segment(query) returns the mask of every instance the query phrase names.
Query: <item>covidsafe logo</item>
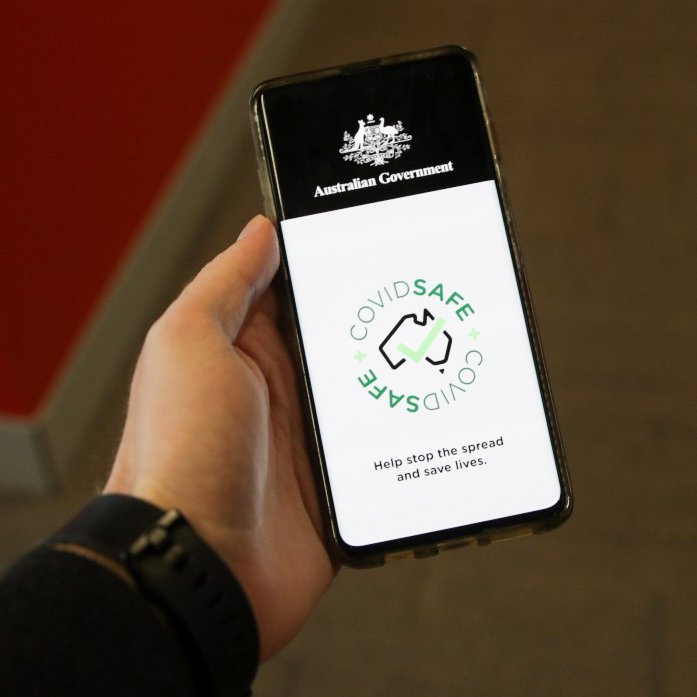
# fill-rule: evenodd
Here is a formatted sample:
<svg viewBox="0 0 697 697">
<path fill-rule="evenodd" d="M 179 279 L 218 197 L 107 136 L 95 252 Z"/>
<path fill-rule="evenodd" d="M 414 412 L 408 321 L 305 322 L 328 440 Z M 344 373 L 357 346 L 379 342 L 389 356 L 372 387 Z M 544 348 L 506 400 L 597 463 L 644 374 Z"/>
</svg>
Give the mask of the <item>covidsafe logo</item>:
<svg viewBox="0 0 697 697">
<path fill-rule="evenodd" d="M 346 130 L 343 137 L 344 144 L 339 151 L 345 161 L 353 161 L 359 164 L 369 164 L 373 166 L 380 166 L 386 164 L 388 160 L 399 158 L 403 152 L 409 149 L 412 136 L 405 132 L 401 120 L 393 125 L 385 125 L 384 116 L 376 123 L 373 114 L 368 114 L 365 120 L 358 119 L 358 127 L 353 136 Z"/>
<path fill-rule="evenodd" d="M 453 286 L 423 278 L 392 281 L 375 291 L 358 305 L 348 332 L 352 342 L 353 360 L 359 365 L 356 383 L 369 400 L 380 403 L 390 410 L 403 410 L 411 414 L 437 411 L 452 406 L 474 387 L 484 363 L 481 322 L 472 303 Z"/>
</svg>

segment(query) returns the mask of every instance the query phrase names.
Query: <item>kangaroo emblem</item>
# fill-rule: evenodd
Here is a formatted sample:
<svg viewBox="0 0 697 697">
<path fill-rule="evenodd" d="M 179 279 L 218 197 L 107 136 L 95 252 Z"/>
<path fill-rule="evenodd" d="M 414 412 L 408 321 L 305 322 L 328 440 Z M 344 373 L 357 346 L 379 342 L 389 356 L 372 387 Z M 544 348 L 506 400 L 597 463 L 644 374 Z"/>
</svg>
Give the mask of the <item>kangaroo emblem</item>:
<svg viewBox="0 0 697 697">
<path fill-rule="evenodd" d="M 360 119 L 358 121 L 359 127 L 354 137 L 354 145 L 346 152 L 352 152 L 363 149 L 363 147 L 365 136 L 365 122 Z"/>
</svg>

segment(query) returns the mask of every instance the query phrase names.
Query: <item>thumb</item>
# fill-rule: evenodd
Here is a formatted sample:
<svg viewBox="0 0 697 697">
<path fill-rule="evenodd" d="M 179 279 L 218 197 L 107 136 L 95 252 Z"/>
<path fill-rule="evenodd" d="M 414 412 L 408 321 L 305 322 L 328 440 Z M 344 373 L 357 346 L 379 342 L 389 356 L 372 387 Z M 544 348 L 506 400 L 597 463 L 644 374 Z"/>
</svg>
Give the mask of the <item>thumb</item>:
<svg viewBox="0 0 697 697">
<path fill-rule="evenodd" d="M 216 319 L 230 340 L 234 341 L 251 307 L 267 288 L 279 266 L 279 249 L 275 228 L 265 216 L 257 215 L 244 228 L 235 243 L 221 253 L 205 266 L 183 292 L 178 301 L 194 311 L 201 311 Z"/>
</svg>

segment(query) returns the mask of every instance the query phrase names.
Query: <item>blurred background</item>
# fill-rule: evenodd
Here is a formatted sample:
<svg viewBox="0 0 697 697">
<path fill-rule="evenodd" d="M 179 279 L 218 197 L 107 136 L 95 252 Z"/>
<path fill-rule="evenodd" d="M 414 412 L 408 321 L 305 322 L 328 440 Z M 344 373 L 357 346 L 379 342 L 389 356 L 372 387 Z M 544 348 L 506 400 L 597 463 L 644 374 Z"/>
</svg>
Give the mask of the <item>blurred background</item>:
<svg viewBox="0 0 697 697">
<path fill-rule="evenodd" d="M 432 695 L 492 697 L 611 695 L 656 697 L 697 695 L 697 478 L 696 259 L 697 119 L 697 6 L 687 2 L 443 0 L 388 2 L 270 2 L 241 39 L 245 56 L 225 56 L 234 79 L 218 79 L 219 90 L 235 89 L 235 75 L 249 85 L 272 76 L 444 44 L 464 44 L 478 55 L 498 138 L 575 488 L 576 510 L 567 526 L 551 534 L 451 552 L 432 559 L 399 562 L 371 571 L 343 570 L 300 636 L 285 651 L 261 668 L 255 692 L 259 697 Z M 7 493 L 0 497 L 0 568 L 51 532 L 95 492 L 110 464 L 122 424 L 129 376 L 139 343 L 136 332 L 93 415 L 90 428 L 58 490 L 39 498 Z M 233 164 L 223 169 L 206 201 L 204 220 L 147 311 L 154 316 L 207 259 L 231 242 L 245 221 L 262 208 L 243 99 L 229 125 L 243 134 L 235 144 Z M 296 17 L 297 26 L 274 75 L 265 73 L 276 44 L 264 32 L 279 31 L 273 16 L 282 11 Z M 161 159 L 183 157 L 182 138 Z M 160 24 L 167 27 L 169 5 L 161 4 Z M 213 99 L 197 109 L 204 115 L 219 103 Z M 123 87 L 123 101 L 143 98 Z M 1 327 L 1 341 L 12 339 L 7 326 Z M 22 26 L 4 27 L 21 38 Z M 132 2 L 135 21 L 143 10 Z M 196 55 L 188 63 L 195 76 Z"/>
</svg>

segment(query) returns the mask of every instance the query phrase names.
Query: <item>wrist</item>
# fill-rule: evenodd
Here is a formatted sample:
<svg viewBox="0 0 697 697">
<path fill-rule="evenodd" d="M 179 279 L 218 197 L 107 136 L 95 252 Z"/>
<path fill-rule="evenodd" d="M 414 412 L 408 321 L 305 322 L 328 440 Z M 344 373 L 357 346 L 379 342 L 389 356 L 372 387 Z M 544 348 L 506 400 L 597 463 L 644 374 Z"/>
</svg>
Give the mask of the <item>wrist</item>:
<svg viewBox="0 0 697 697">
<path fill-rule="evenodd" d="M 112 475 L 104 489 L 104 495 L 122 495 L 139 499 L 159 508 L 163 511 L 171 509 L 179 510 L 185 515 L 187 520 L 200 536 L 213 550 L 226 565 L 232 574 L 239 578 L 240 568 L 244 562 L 245 550 L 249 548 L 250 529 L 232 529 L 228 526 L 217 524 L 207 516 L 208 510 L 201 511 L 200 507 L 193 506 L 191 501 L 182 500 L 182 496 L 156 480 L 147 479 L 142 477 L 136 482 L 129 486 Z"/>
</svg>

